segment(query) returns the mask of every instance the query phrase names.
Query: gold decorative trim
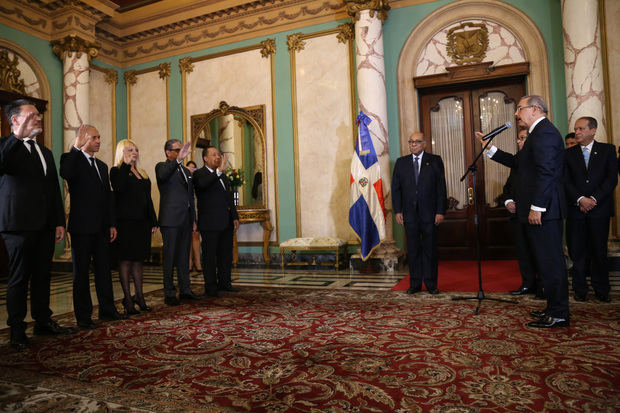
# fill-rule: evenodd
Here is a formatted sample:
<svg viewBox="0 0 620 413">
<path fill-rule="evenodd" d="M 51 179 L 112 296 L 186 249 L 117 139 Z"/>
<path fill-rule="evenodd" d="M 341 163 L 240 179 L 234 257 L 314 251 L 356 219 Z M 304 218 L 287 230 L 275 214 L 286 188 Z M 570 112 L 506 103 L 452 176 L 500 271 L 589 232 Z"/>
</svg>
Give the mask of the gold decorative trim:
<svg viewBox="0 0 620 413">
<path fill-rule="evenodd" d="M 274 55 L 271 55 L 270 63 L 271 77 L 271 98 L 272 120 L 272 146 L 273 162 L 274 192 L 275 209 L 274 213 L 275 219 L 276 241 L 276 245 L 279 245 L 280 240 L 279 221 L 279 207 L 278 190 L 279 186 L 278 175 L 277 142 L 276 127 L 276 113 L 275 90 L 275 66 Z M 266 208 L 269 208 L 269 197 L 267 197 Z"/>
<path fill-rule="evenodd" d="M 345 23 L 338 26 L 337 25 L 338 31 L 337 38 L 339 42 L 345 44 L 355 38 L 354 24 L 352 23 Z"/>
<path fill-rule="evenodd" d="M 105 79 L 106 83 L 115 85 L 116 86 L 118 82 L 118 73 L 116 70 L 109 68 L 105 69 L 103 69 L 103 70 L 105 74 Z M 94 64 L 90 66 L 94 67 Z"/>
<path fill-rule="evenodd" d="M 162 79 L 166 79 L 170 76 L 171 70 L 171 65 L 169 62 L 165 62 L 158 65 L 159 78 Z"/>
<path fill-rule="evenodd" d="M 124 78 L 125 82 L 128 86 L 131 85 L 135 85 L 137 82 L 137 71 L 135 70 L 129 70 L 124 73 Z"/>
<path fill-rule="evenodd" d="M 276 47 L 275 40 L 273 39 L 267 39 L 259 43 L 261 47 L 260 51 L 261 55 L 264 58 L 268 58 L 271 56 L 275 55 L 276 51 Z"/>
<path fill-rule="evenodd" d="M 301 223 L 300 202 L 300 191 L 299 187 L 300 179 L 300 175 L 298 161 L 298 128 L 296 82 L 296 53 L 292 52 L 290 55 L 291 89 L 292 122 L 293 130 L 294 181 L 295 191 L 295 205 L 296 227 L 296 237 L 300 237 L 302 233 Z M 290 35 L 287 41 L 289 48 L 289 53 L 291 50 Z"/>
<path fill-rule="evenodd" d="M 83 53 L 86 53 L 89 61 L 98 56 L 100 45 L 95 43 L 90 42 L 74 35 L 70 35 L 58 40 L 52 40 L 51 43 L 53 47 L 53 53 L 57 55 L 63 61 L 68 54 L 75 53 L 79 59 Z"/>
<path fill-rule="evenodd" d="M 454 64 L 461 65 L 471 63 L 479 63 L 483 61 L 486 56 L 486 52 L 488 47 L 488 30 L 485 23 L 464 22 L 448 30 L 447 39 L 446 52 Z M 470 28 L 473 30 L 465 30 Z"/>
<path fill-rule="evenodd" d="M 191 57 L 187 57 L 179 60 L 179 69 L 182 74 L 185 73 L 189 73 L 193 72 L 194 66 L 192 62 L 192 58 Z"/>
<path fill-rule="evenodd" d="M 360 16 L 360 12 L 364 10 L 369 10 L 369 14 L 371 18 L 375 17 L 375 12 L 383 25 L 388 18 L 388 12 L 391 8 L 389 4 L 389 0 L 345 0 L 347 12 L 355 21 L 358 21 Z"/>
<path fill-rule="evenodd" d="M 9 50 L 5 49 L 0 51 L 0 89 L 25 95 L 26 94 L 24 80 L 20 79 L 21 73 L 17 67 L 19 63 L 19 59 L 17 54 L 14 54 L 13 59 L 9 59 Z"/>
<path fill-rule="evenodd" d="M 304 50 L 305 45 L 305 41 L 303 39 L 303 33 L 296 33 L 287 36 L 287 43 L 289 52 L 292 52 Z"/>
</svg>

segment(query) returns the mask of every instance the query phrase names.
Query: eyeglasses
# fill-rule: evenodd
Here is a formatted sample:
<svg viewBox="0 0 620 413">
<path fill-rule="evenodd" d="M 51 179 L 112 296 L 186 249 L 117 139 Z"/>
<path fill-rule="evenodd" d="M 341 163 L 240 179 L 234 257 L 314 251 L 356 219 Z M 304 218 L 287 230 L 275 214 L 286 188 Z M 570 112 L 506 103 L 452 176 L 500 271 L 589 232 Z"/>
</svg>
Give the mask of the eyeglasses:
<svg viewBox="0 0 620 413">
<path fill-rule="evenodd" d="M 518 113 L 523 109 L 537 106 L 535 105 L 528 105 L 526 106 L 519 106 L 516 108 L 516 112 Z"/>
<path fill-rule="evenodd" d="M 179 149 L 169 149 L 169 151 L 176 152 L 178 152 L 176 153 L 180 152 L 181 148 L 177 148 Z"/>
<path fill-rule="evenodd" d="M 424 140 L 408 140 L 408 143 L 411 144 L 420 144 L 424 142 Z"/>
</svg>

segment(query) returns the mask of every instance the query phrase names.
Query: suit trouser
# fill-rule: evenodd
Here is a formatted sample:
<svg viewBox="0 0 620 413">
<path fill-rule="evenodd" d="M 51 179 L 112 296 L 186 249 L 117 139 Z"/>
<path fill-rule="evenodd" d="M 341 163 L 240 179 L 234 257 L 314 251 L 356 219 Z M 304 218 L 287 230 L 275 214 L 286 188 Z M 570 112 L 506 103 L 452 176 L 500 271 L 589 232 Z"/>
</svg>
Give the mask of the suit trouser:
<svg viewBox="0 0 620 413">
<path fill-rule="evenodd" d="M 592 287 L 596 294 L 608 295 L 610 290 L 608 263 L 607 246 L 610 218 L 595 218 L 585 217 L 585 219 L 567 219 L 567 235 L 569 254 L 573 262 L 571 272 L 573 289 L 576 294 L 586 295 L 588 288 L 586 276 L 590 274 Z"/>
<path fill-rule="evenodd" d="M 191 293 L 189 271 L 189 257 L 191 244 L 192 230 L 192 224 L 188 216 L 187 224 L 178 227 L 162 226 L 160 230 L 162 234 L 163 246 L 162 252 L 164 292 L 166 297 L 172 297 L 176 296 L 176 288 L 174 284 L 174 269 L 176 266 L 177 272 L 178 286 L 180 293 Z"/>
<path fill-rule="evenodd" d="M 99 316 L 112 314 L 117 311 L 115 307 L 110 267 L 110 257 L 109 253 L 110 243 L 110 236 L 108 232 L 100 232 L 92 234 L 77 234 L 71 233 L 71 241 L 73 265 L 73 302 L 75 315 L 77 322 L 87 322 L 92 319 L 93 305 L 90 292 L 89 267 L 92 259 L 94 270 L 95 287 L 99 306 Z"/>
<path fill-rule="evenodd" d="M 565 261 L 563 251 L 563 242 L 562 238 L 563 228 L 563 220 L 553 220 L 543 221 L 543 225 L 531 225 L 527 223 L 520 224 L 525 227 L 527 237 L 535 257 L 536 267 L 543 283 L 543 287 L 547 298 L 547 307 L 545 311 L 552 317 L 570 319 L 568 296 L 568 282 Z"/>
<path fill-rule="evenodd" d="M 205 284 L 205 289 L 207 293 L 211 293 L 216 292 L 218 288 L 231 288 L 232 247 L 233 249 L 233 228 L 230 224 L 226 229 L 218 231 L 201 231 L 202 241 L 203 267 L 203 273 Z"/>
<path fill-rule="evenodd" d="M 404 225 L 407 239 L 407 257 L 410 273 L 410 288 L 421 288 L 423 280 L 427 290 L 437 289 L 438 269 L 437 226 L 432 222 L 421 222 L 417 219 L 412 222 L 406 221 Z"/>
<path fill-rule="evenodd" d="M 49 307 L 50 295 L 50 280 L 51 262 L 54 250 L 54 232 L 49 230 L 36 231 L 4 232 L 0 233 L 5 243 L 9 259 L 9 277 L 7 283 L 7 308 L 8 318 L 7 323 L 12 330 L 25 331 L 27 325 L 24 321 L 27 311 L 27 304 L 28 288 L 30 282 L 31 315 L 37 323 L 46 323 L 53 313 Z"/>
<path fill-rule="evenodd" d="M 535 264 L 535 258 L 527 237 L 526 231 L 526 227 L 521 225 L 519 221 L 515 219 L 515 237 L 517 252 L 517 256 L 520 272 L 522 279 L 522 287 L 531 288 L 537 287 L 537 282 L 536 278 L 537 272 Z"/>
</svg>

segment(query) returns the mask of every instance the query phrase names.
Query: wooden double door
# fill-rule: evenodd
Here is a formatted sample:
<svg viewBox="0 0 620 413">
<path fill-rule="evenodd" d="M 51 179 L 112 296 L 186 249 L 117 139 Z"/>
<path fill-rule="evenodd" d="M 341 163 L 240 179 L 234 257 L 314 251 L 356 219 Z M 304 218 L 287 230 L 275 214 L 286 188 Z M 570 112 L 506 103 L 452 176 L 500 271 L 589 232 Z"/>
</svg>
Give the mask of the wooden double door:
<svg viewBox="0 0 620 413">
<path fill-rule="evenodd" d="M 514 234 L 514 225 L 510 220 L 510 215 L 499 198 L 511 170 L 483 156 L 476 163 L 476 193 L 471 172 L 462 182 L 462 177 L 482 147 L 474 135 L 475 130 L 486 133 L 510 121 L 514 126 L 494 138 L 492 144 L 512 154 L 517 152 L 516 138 L 518 130 L 514 116 L 516 105 L 525 92 L 525 77 L 520 77 L 427 88 L 419 90 L 422 128 L 428 141 L 427 150 L 442 157 L 446 171 L 448 209 L 444 223 L 439 228 L 439 259 L 476 259 L 476 246 L 477 240 L 474 211 L 474 196 L 478 206 L 479 238 L 482 259 L 507 259 L 515 257 Z"/>
</svg>

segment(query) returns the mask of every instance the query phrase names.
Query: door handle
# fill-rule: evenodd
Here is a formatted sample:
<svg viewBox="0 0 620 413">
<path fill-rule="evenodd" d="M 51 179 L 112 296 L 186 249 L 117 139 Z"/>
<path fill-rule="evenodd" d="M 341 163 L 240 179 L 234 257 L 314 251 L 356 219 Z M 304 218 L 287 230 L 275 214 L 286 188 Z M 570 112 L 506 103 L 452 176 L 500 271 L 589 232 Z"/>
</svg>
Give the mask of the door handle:
<svg viewBox="0 0 620 413">
<path fill-rule="evenodd" d="M 473 195 L 473 187 L 468 187 L 467 189 L 468 201 L 469 205 L 473 205 L 474 200 Z"/>
</svg>

